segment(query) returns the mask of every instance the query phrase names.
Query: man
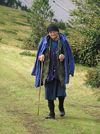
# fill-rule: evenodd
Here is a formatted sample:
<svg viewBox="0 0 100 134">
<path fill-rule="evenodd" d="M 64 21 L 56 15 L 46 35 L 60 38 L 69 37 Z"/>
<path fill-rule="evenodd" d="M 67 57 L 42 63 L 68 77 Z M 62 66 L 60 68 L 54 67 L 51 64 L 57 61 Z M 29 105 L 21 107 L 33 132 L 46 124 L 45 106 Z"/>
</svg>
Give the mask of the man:
<svg viewBox="0 0 100 134">
<path fill-rule="evenodd" d="M 50 24 L 47 28 L 48 35 L 43 38 L 39 45 L 37 53 L 36 61 L 31 74 L 36 76 L 35 88 L 39 86 L 40 74 L 41 66 L 41 62 L 43 62 L 42 80 L 42 84 L 44 84 L 45 88 L 45 99 L 48 100 L 48 106 L 50 111 L 49 115 L 44 118 L 47 119 L 55 119 L 54 104 L 54 99 L 55 101 L 57 96 L 58 97 L 59 103 L 58 110 L 59 108 L 59 114 L 60 116 L 64 116 L 65 115 L 64 104 L 64 100 L 66 96 L 66 89 L 65 85 L 69 83 L 69 77 L 70 73 L 73 77 L 74 73 L 74 60 L 69 44 L 67 40 L 66 41 L 67 36 L 61 33 L 59 33 L 59 31 L 58 27 L 54 24 Z"/>
</svg>

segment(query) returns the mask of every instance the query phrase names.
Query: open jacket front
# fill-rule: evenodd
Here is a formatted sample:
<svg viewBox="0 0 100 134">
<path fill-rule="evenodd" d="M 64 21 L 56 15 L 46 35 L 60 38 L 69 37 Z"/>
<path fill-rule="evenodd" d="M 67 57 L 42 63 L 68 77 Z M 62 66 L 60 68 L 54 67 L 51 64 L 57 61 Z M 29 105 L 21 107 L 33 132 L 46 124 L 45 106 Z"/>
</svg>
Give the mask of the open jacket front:
<svg viewBox="0 0 100 134">
<path fill-rule="evenodd" d="M 65 75 L 64 84 L 68 84 L 69 82 L 69 75 L 71 74 L 73 77 L 74 73 L 74 67 L 75 69 L 74 63 L 74 59 L 72 54 L 71 49 L 69 45 L 69 42 L 66 40 L 67 36 L 61 33 L 59 33 L 59 35 L 61 39 L 64 51 L 65 59 L 64 58 L 65 71 Z M 37 55 L 34 67 L 33 68 L 31 75 L 32 75 L 36 76 L 35 85 L 36 88 L 37 86 L 38 88 L 40 79 L 41 67 L 41 62 L 39 60 L 39 56 L 41 56 L 46 48 L 47 48 L 48 44 L 47 41 L 47 37 L 48 35 L 44 37 L 40 43 L 37 51 Z"/>
</svg>

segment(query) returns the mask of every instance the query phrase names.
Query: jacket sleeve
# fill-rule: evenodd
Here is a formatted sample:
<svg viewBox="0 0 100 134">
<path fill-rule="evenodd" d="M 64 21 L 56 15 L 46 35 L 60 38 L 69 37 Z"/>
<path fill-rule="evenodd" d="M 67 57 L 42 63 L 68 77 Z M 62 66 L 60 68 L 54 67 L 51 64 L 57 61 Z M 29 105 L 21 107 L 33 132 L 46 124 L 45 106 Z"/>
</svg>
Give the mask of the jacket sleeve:
<svg viewBox="0 0 100 134">
<path fill-rule="evenodd" d="M 68 40 L 65 40 L 66 44 L 66 46 L 68 54 L 69 67 L 69 75 L 70 73 L 73 77 L 74 75 L 74 70 L 75 68 L 73 55 L 69 44 Z"/>
<path fill-rule="evenodd" d="M 40 78 L 41 68 L 41 63 L 39 59 L 39 55 L 40 57 L 43 52 L 45 48 L 44 41 L 45 38 L 43 38 L 39 45 L 37 52 L 36 60 L 33 68 L 32 71 L 31 75 L 35 75 L 36 76 L 35 83 L 35 87 L 38 87 L 39 85 Z"/>
<path fill-rule="evenodd" d="M 34 66 L 32 70 L 32 71 L 31 75 L 35 75 L 36 77 L 36 73 L 38 72 L 39 66 L 39 61 L 40 63 L 39 59 L 39 55 L 40 57 L 42 53 L 41 48 L 43 43 L 43 39 L 42 39 L 38 47 L 36 59 Z"/>
</svg>

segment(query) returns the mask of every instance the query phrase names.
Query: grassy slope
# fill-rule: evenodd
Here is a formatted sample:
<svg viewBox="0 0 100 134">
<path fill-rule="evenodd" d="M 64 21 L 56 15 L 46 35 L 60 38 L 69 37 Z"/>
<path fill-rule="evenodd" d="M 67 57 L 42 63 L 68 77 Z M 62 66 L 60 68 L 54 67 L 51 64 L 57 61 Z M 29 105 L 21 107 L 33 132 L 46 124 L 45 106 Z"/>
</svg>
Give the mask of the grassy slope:
<svg viewBox="0 0 100 134">
<path fill-rule="evenodd" d="M 23 11 L 21 11 L 7 7 L 3 6 L 0 6 L 0 38 L 2 38 L 1 42 L 4 44 L 16 46 L 22 45 L 22 44 L 21 40 L 22 42 L 27 36 L 28 38 L 28 34 L 30 33 L 30 28 L 26 18 L 27 13 Z"/>
<path fill-rule="evenodd" d="M 3 38 L 0 42 L 0 134 L 24 134 L 34 133 L 32 134 L 42 133 L 75 134 L 100 134 L 100 104 L 97 100 L 96 91 L 98 94 L 98 90 L 93 91 L 90 87 L 87 87 L 84 83 L 85 75 L 88 68 L 80 65 L 76 65 L 75 76 L 70 78 L 70 84 L 66 85 L 66 89 L 67 95 L 65 102 L 65 110 L 66 114 L 64 118 L 59 117 L 58 110 L 58 100 L 55 101 L 56 107 L 55 105 L 56 120 L 45 120 L 44 118 L 48 113 L 47 101 L 44 100 L 44 86 L 41 90 L 40 109 L 40 114 L 41 115 L 37 116 L 38 102 L 38 87 L 36 90 L 34 86 L 35 81 L 35 77 L 32 77 L 30 74 L 35 61 L 35 57 L 22 56 L 18 53 L 24 51 L 19 48 L 23 43 L 23 41 L 19 41 L 19 39 L 23 39 L 29 35 L 30 29 L 25 18 L 26 12 L 16 10 L 11 8 L 0 6 L 0 38 Z"/>
</svg>

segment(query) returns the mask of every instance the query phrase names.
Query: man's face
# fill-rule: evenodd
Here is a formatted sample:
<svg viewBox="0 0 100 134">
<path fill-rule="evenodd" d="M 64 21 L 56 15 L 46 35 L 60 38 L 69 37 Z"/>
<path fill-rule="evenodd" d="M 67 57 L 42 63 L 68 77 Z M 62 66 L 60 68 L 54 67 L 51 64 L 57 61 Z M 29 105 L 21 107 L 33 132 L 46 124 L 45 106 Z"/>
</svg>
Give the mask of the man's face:
<svg viewBox="0 0 100 134">
<path fill-rule="evenodd" d="M 56 31 L 51 31 L 50 30 L 49 35 L 53 40 L 56 40 L 58 36 L 58 32 Z"/>
</svg>

